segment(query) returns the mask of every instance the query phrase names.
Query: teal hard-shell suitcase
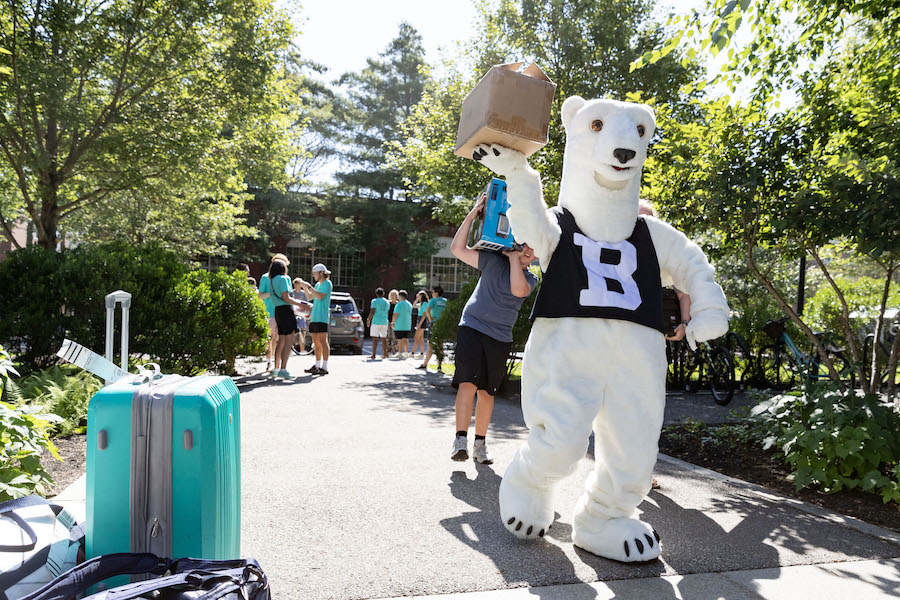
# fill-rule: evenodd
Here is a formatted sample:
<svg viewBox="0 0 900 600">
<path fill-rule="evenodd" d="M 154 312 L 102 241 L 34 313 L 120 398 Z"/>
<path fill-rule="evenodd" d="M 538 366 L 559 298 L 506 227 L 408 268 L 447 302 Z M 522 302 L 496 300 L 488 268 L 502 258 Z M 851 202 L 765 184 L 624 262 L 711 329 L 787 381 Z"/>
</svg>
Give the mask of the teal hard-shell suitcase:
<svg viewBox="0 0 900 600">
<path fill-rule="evenodd" d="M 149 552 L 161 556 L 186 556 L 208 559 L 234 559 L 240 556 L 240 409 L 238 389 L 230 378 L 218 376 L 185 377 L 157 375 L 153 377 L 127 377 L 98 391 L 90 401 L 88 412 L 87 446 L 86 551 L 87 558 L 118 552 Z"/>
</svg>

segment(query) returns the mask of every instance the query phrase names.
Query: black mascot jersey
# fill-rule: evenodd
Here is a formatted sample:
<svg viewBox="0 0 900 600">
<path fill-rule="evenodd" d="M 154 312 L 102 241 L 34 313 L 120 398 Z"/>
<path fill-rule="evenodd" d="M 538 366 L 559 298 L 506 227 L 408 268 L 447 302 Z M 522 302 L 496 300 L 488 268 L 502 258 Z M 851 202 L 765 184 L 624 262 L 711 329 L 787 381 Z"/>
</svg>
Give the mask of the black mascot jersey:
<svg viewBox="0 0 900 600">
<path fill-rule="evenodd" d="M 585 236 L 578 227 L 572 214 L 564 208 L 556 207 L 552 209 L 561 228 L 561 237 L 543 277 L 530 318 L 589 317 L 628 320 L 663 332 L 662 291 L 658 260 L 648 227 L 644 219 L 639 217 L 631 236 L 622 242 L 614 243 L 592 240 Z"/>
</svg>

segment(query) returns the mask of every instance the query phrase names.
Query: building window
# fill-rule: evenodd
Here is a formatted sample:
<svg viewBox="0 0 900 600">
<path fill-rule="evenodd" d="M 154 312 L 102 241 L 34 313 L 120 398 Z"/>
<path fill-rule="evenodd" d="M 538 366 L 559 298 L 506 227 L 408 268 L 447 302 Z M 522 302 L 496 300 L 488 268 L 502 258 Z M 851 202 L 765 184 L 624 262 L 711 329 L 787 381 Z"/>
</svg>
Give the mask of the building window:
<svg viewBox="0 0 900 600">
<path fill-rule="evenodd" d="M 195 259 L 200 268 L 210 272 L 215 272 L 220 268 L 224 268 L 229 272 L 234 271 L 240 263 L 241 261 L 229 258 L 210 256 L 200 256 Z"/>
<path fill-rule="evenodd" d="M 315 264 L 322 263 L 331 271 L 331 281 L 335 287 L 354 288 L 360 286 L 362 270 L 365 259 L 365 252 L 360 252 L 334 255 L 321 252 L 311 248 L 288 247 L 285 253 L 291 263 L 289 270 L 292 277 L 298 276 L 308 279 L 311 275 L 312 268 Z"/>
<path fill-rule="evenodd" d="M 455 258 L 434 256 L 428 259 L 412 261 L 411 265 L 414 282 L 417 288 L 422 288 L 428 290 L 435 286 L 440 285 L 446 293 L 454 294 L 459 292 L 464 285 L 479 274 L 478 270 Z"/>
</svg>

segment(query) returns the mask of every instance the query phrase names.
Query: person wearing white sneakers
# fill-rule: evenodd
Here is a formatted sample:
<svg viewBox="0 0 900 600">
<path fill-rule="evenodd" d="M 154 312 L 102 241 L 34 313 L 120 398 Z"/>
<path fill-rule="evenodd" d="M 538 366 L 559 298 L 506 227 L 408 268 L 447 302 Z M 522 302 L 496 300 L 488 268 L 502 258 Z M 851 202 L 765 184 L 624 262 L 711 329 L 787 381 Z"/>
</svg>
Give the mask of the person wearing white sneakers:
<svg viewBox="0 0 900 600">
<path fill-rule="evenodd" d="M 534 258 L 533 250 L 526 244 L 521 251 L 510 250 L 501 255 L 493 252 L 473 250 L 466 245 L 467 236 L 473 221 L 483 209 L 486 200 L 482 194 L 459 228 L 451 244 L 451 252 L 460 260 L 480 270 L 481 277 L 463 310 L 457 333 L 453 387 L 457 389 L 455 404 L 456 430 L 451 456 L 454 461 L 468 460 L 467 432 L 475 409 L 475 440 L 473 448 L 474 461 L 490 465 L 493 461 L 486 444 L 486 436 L 494 404 L 494 397 L 506 373 L 506 363 L 513 341 L 512 330 L 523 302 L 537 284 L 537 277 L 527 269 Z"/>
<path fill-rule="evenodd" d="M 393 326 L 394 332 L 398 341 L 398 356 L 406 359 L 412 323 L 412 305 L 408 300 L 408 292 L 405 290 L 399 290 L 399 301 L 395 306 L 393 313 Z"/>
</svg>

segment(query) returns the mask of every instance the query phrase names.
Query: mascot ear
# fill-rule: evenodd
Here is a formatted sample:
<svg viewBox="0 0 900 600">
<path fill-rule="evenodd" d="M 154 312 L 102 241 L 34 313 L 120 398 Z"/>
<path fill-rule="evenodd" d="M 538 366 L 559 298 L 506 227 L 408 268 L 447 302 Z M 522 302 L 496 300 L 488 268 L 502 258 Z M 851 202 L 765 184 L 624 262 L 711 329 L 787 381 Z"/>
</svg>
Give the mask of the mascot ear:
<svg viewBox="0 0 900 600">
<path fill-rule="evenodd" d="M 561 110 L 561 114 L 564 127 L 567 131 L 575 114 L 585 105 L 586 101 L 581 97 L 576 95 L 568 98 L 564 103 Z"/>
<path fill-rule="evenodd" d="M 651 122 L 655 131 L 656 123 L 655 116 L 655 112 L 651 106 L 644 104 L 640 104 L 641 108 L 647 113 L 651 121 Z"/>
</svg>

